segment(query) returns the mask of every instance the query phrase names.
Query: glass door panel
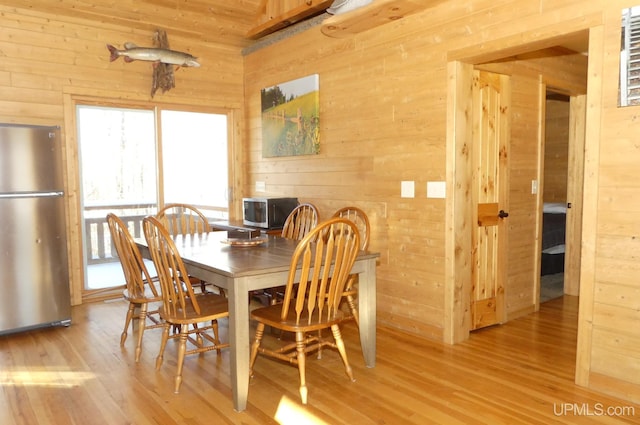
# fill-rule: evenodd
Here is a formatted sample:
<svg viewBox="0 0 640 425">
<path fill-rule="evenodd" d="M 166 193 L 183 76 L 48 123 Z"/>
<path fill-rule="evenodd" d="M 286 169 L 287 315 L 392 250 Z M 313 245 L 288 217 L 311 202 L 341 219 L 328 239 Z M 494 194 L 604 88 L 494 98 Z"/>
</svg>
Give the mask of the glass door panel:
<svg viewBox="0 0 640 425">
<path fill-rule="evenodd" d="M 115 213 L 128 224 L 130 233 L 136 237 L 142 236 L 141 223 L 144 216 L 155 213 L 157 205 L 155 113 L 150 110 L 127 109 L 89 106 L 77 106 L 77 126 L 82 195 L 84 263 L 85 267 L 85 290 L 94 290 L 123 285 L 124 280 L 117 256 L 112 250 L 106 216 L 110 212 Z"/>
<path fill-rule="evenodd" d="M 186 203 L 194 205 L 205 212 L 210 218 L 219 218 L 224 219 L 228 217 L 228 141 L 227 116 L 222 114 L 198 113 L 182 111 L 161 110 L 161 120 L 164 203 Z"/>
</svg>

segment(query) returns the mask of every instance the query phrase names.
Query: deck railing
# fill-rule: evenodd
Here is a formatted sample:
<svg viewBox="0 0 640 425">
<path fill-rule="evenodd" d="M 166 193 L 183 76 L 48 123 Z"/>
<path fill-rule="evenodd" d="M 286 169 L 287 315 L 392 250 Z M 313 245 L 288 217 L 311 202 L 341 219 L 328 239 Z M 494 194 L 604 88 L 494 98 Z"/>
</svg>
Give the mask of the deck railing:
<svg viewBox="0 0 640 425">
<path fill-rule="evenodd" d="M 115 213 L 126 225 L 129 231 L 134 238 L 143 237 L 142 222 L 144 217 L 150 214 L 154 214 L 156 210 L 156 204 L 137 204 L 135 205 L 105 205 L 86 207 L 84 208 L 85 214 L 85 247 L 86 251 L 87 265 L 105 263 L 117 261 L 114 247 L 112 243 L 106 217 L 109 212 Z"/>
<path fill-rule="evenodd" d="M 156 213 L 158 207 L 154 204 L 137 204 L 133 205 L 129 204 L 85 206 L 84 210 L 85 238 L 85 245 L 87 265 L 106 263 L 118 261 L 115 252 L 115 248 L 112 243 L 110 233 L 106 219 L 107 214 L 111 212 L 117 214 L 120 219 L 126 224 L 129 231 L 134 238 L 143 237 L 142 223 L 145 216 Z M 208 209 L 204 214 L 221 216 L 219 219 L 224 219 L 227 214 L 226 209 Z"/>
</svg>

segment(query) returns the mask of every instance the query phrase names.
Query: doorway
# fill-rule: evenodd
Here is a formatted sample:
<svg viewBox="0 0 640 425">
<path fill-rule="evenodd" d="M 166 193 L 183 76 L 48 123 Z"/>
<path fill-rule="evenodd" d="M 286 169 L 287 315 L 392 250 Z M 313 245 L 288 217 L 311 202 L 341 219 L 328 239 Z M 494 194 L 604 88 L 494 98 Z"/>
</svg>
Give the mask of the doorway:
<svg viewBox="0 0 640 425">
<path fill-rule="evenodd" d="M 542 223 L 540 280 L 539 303 L 546 302 L 564 295 L 564 279 L 566 244 L 567 191 L 568 173 L 570 102 L 569 96 L 547 89 L 545 102 L 544 147 L 544 164 L 541 182 L 542 191 L 543 213 Z"/>
<path fill-rule="evenodd" d="M 472 210 L 466 195 L 471 179 L 472 159 L 472 123 L 469 117 L 473 107 L 470 87 L 474 70 L 479 69 L 507 73 L 512 76 L 513 104 L 518 108 L 511 111 L 514 118 L 512 134 L 519 146 L 510 153 L 510 211 L 508 275 L 505 289 L 506 321 L 532 313 L 539 308 L 539 272 L 541 253 L 539 246 L 541 235 L 542 207 L 541 183 L 542 178 L 544 131 L 544 106 L 546 95 L 547 80 L 552 81 L 554 89 L 561 86 L 563 93 L 570 95 L 572 108 L 577 107 L 578 113 L 571 112 L 572 117 L 581 117 L 571 122 L 570 127 L 579 121 L 583 129 L 571 128 L 575 136 L 584 133 L 584 104 L 587 76 L 587 57 L 563 48 L 553 48 L 542 51 L 537 50 L 526 53 L 526 46 L 521 46 L 523 53 L 510 57 L 500 57 L 495 51 L 486 55 L 492 59 L 477 65 L 461 61 L 449 62 L 450 95 L 448 101 L 449 120 L 448 151 L 448 179 L 452 195 L 447 200 L 447 227 L 450 231 L 447 248 L 450 260 L 447 264 L 447 289 L 445 293 L 445 308 L 448 312 L 444 335 L 446 342 L 455 343 L 467 339 L 472 328 L 472 318 L 468 307 L 471 302 L 469 291 L 473 267 L 473 242 L 469 229 L 474 225 Z M 558 79 L 558 73 L 553 72 L 554 61 L 574 61 L 578 76 L 564 74 Z M 581 179 L 566 191 L 575 190 L 576 199 L 581 199 L 582 183 Z M 570 225 L 567 216 L 567 227 L 581 225 L 576 216 Z M 575 167 L 569 173 L 579 174 L 583 168 Z"/>
</svg>

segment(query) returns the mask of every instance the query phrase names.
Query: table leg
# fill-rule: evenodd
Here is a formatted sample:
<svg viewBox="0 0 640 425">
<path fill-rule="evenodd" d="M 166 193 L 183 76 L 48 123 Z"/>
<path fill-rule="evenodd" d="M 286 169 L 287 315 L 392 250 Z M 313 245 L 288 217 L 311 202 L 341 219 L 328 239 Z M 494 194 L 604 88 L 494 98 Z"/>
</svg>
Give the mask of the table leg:
<svg viewBox="0 0 640 425">
<path fill-rule="evenodd" d="M 249 323 L 249 303 L 248 278 L 244 277 L 235 279 L 229 278 L 230 282 L 227 286 L 229 305 L 229 325 L 230 357 L 230 374 L 234 408 L 237 411 L 242 411 L 246 409 L 249 385 L 249 370 L 250 348 Z"/>
<path fill-rule="evenodd" d="M 366 366 L 370 368 L 375 367 L 376 359 L 376 258 L 366 260 L 365 265 L 365 270 L 359 274 L 358 294 L 359 328 L 362 351 Z"/>
</svg>

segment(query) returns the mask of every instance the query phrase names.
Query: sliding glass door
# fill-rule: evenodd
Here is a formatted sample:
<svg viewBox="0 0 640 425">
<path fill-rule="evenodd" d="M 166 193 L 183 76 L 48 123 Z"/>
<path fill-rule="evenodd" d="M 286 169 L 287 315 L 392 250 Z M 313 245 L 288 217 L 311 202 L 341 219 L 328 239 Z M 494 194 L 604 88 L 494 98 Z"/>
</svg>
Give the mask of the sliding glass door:
<svg viewBox="0 0 640 425">
<path fill-rule="evenodd" d="M 204 209 L 208 209 L 208 215 L 226 219 L 229 204 L 228 189 L 227 116 L 219 114 L 199 113 L 169 110 L 162 110 L 161 115 L 163 190 L 164 203 L 188 203 Z"/>
<path fill-rule="evenodd" d="M 169 203 L 190 203 L 203 210 L 211 219 L 228 217 L 228 142 L 227 115 L 177 110 L 120 108 L 121 107 L 78 105 L 77 110 L 77 128 L 79 151 L 79 165 L 82 195 L 83 235 L 85 278 L 84 291 L 91 293 L 104 291 L 124 284 L 124 278 L 116 255 L 113 251 L 105 216 L 111 211 L 126 222 L 133 237 L 142 237 L 141 221 L 146 215 L 155 214 L 159 206 Z"/>
</svg>

